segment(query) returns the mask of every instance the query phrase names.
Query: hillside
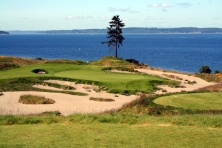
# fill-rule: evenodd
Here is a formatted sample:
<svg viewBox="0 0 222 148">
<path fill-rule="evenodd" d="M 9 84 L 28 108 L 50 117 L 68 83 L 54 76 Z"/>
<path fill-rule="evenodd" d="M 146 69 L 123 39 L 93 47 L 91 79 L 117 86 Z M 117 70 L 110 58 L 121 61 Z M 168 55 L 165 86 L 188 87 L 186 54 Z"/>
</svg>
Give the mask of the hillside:
<svg viewBox="0 0 222 148">
<path fill-rule="evenodd" d="M 202 28 L 190 27 L 172 28 L 149 28 L 135 27 L 131 27 L 129 28 L 123 28 L 123 33 L 142 33 L 146 34 L 151 33 L 222 33 L 222 28 Z M 59 33 L 76 34 L 87 33 L 91 34 L 98 33 L 106 33 L 107 31 L 107 29 L 75 29 L 71 30 L 54 30 L 40 31 L 36 33 Z"/>
<path fill-rule="evenodd" d="M 0 34 L 9 34 L 9 32 L 1 31 L 0 30 Z"/>
</svg>

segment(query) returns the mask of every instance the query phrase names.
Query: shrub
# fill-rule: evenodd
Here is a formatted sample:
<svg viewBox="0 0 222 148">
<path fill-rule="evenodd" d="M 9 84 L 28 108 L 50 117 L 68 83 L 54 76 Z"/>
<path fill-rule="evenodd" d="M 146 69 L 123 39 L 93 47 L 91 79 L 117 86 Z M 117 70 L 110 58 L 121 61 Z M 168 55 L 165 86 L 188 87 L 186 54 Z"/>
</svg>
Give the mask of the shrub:
<svg viewBox="0 0 222 148">
<path fill-rule="evenodd" d="M 19 103 L 28 104 L 54 104 L 55 102 L 54 100 L 46 98 L 43 96 L 29 95 L 22 95 L 21 97 L 20 95 Z"/>
<path fill-rule="evenodd" d="M 114 99 L 106 98 L 97 98 L 91 97 L 90 100 L 102 102 L 109 102 L 116 101 Z"/>
<path fill-rule="evenodd" d="M 199 71 L 201 73 L 205 73 L 210 74 L 211 72 L 211 68 L 210 70 L 209 66 L 202 66 Z"/>
<path fill-rule="evenodd" d="M 0 63 L 0 70 L 7 70 L 17 68 L 21 67 L 20 66 L 16 64 L 10 63 Z"/>
<path fill-rule="evenodd" d="M 222 73 L 218 70 L 214 70 L 216 71 L 213 73 L 217 74 Z"/>
<path fill-rule="evenodd" d="M 48 115 L 55 116 L 60 116 L 62 114 L 58 111 L 46 111 L 44 112 L 40 115 L 45 115 L 50 116 Z"/>
</svg>

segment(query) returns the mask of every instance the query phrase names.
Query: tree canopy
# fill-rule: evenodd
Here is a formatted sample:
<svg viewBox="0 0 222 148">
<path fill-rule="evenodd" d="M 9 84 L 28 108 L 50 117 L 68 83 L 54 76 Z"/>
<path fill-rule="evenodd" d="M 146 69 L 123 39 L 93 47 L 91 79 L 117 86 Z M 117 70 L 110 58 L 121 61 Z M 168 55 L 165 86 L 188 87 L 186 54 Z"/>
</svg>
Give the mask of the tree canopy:
<svg viewBox="0 0 222 148">
<path fill-rule="evenodd" d="M 109 48 L 111 49 L 109 50 L 115 50 L 115 55 L 117 58 L 117 52 L 120 45 L 122 45 L 122 43 L 124 39 L 124 37 L 122 35 L 122 27 L 126 26 L 125 25 L 124 22 L 123 24 L 121 19 L 120 21 L 119 15 L 116 15 L 115 17 L 114 15 L 109 23 L 110 24 L 108 28 L 107 26 L 108 31 L 107 32 L 107 37 L 109 40 L 105 42 L 101 42 L 104 44 L 107 43 Z"/>
</svg>

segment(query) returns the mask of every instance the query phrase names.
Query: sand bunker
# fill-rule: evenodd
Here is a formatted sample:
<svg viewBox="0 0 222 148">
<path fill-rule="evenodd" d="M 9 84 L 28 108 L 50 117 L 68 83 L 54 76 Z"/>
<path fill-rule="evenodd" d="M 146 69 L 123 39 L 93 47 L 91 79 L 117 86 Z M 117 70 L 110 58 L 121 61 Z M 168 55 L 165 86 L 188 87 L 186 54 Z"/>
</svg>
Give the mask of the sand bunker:
<svg viewBox="0 0 222 148">
<path fill-rule="evenodd" d="M 97 113 L 120 108 L 125 104 L 134 100 L 138 97 L 134 95 L 128 96 L 120 95 L 119 94 L 117 98 L 114 94 L 107 93 L 103 91 L 101 92 L 94 92 L 99 87 L 90 85 L 76 84 L 73 82 L 62 81 L 56 80 L 48 80 L 47 82 L 60 84 L 63 85 L 68 85 L 72 86 L 77 89 L 72 91 L 87 93 L 87 96 L 80 96 L 64 94 L 60 93 L 38 92 L 31 91 L 13 92 L 4 92 L 2 96 L 0 96 L 0 114 L 5 115 L 9 114 L 13 115 L 18 114 L 22 115 L 33 114 L 38 114 L 47 111 L 59 111 L 62 115 L 66 116 L 75 113 Z M 164 75 L 169 75 L 181 78 L 181 80 L 176 81 L 181 81 L 181 85 L 185 88 L 171 88 L 167 86 L 158 86 L 163 89 L 167 91 L 165 93 L 161 90 L 156 92 L 158 94 L 174 92 L 188 91 L 192 91 L 196 89 L 215 84 L 214 83 L 210 83 L 196 77 L 183 74 L 165 72 L 146 69 L 135 69 L 141 72 L 161 77 L 168 78 Z M 25 94 L 40 95 L 55 100 L 55 104 L 45 105 L 29 105 L 18 103 L 20 96 Z M 116 100 L 112 102 L 104 102 L 90 101 L 90 97 L 108 98 Z M 57 88 L 47 86 L 39 85 L 35 85 L 32 87 L 37 87 L 43 89 L 62 90 Z M 188 81 L 192 82 L 194 81 L 197 83 L 191 84 L 187 84 Z M 175 80 L 177 79 L 169 78 L 171 79 Z"/>
<path fill-rule="evenodd" d="M 83 92 L 89 94 L 86 96 L 80 96 L 64 94 L 60 93 L 38 92 L 31 91 L 11 92 L 6 92 L 2 93 L 5 95 L 0 96 L 0 114 L 5 115 L 9 114 L 14 115 L 18 114 L 21 115 L 34 114 L 38 114 L 47 111 L 57 111 L 61 112 L 62 115 L 66 116 L 75 113 L 97 113 L 120 108 L 125 104 L 134 100 L 137 98 L 135 95 L 127 96 L 121 95 L 115 96 L 115 94 L 107 93 L 103 91 L 101 92 L 95 92 L 94 89 L 98 87 L 95 86 L 79 84 L 76 84 L 72 82 L 59 81 L 55 80 L 48 81 L 49 82 L 61 84 L 67 84 L 76 88 L 75 92 Z M 56 102 L 53 104 L 46 104 L 30 105 L 18 103 L 20 96 L 26 94 L 45 96 L 47 98 L 53 99 Z M 101 102 L 88 100 L 91 98 L 89 97 L 93 97 L 108 98 L 116 100 L 112 102 Z M 61 90 L 59 89 L 47 86 L 37 85 L 33 86 L 36 87 L 44 89 L 48 89 Z"/>
<path fill-rule="evenodd" d="M 162 90 L 157 91 L 156 94 L 160 94 L 169 93 L 185 91 L 193 91 L 199 88 L 205 87 L 210 85 L 214 85 L 216 83 L 211 83 L 197 77 L 191 76 L 184 74 L 175 73 L 159 71 L 152 70 L 146 69 L 136 69 L 137 71 L 148 74 L 161 77 L 164 78 L 171 79 L 176 81 L 180 81 L 181 83 L 181 87 L 177 88 L 170 88 L 172 87 L 161 85 L 163 86 L 157 86 L 160 88 L 164 90 L 166 90 L 166 92 L 162 92 Z M 196 82 L 192 84 L 187 83 L 190 82 Z M 171 78 L 167 76 L 175 77 L 173 78 Z"/>
</svg>

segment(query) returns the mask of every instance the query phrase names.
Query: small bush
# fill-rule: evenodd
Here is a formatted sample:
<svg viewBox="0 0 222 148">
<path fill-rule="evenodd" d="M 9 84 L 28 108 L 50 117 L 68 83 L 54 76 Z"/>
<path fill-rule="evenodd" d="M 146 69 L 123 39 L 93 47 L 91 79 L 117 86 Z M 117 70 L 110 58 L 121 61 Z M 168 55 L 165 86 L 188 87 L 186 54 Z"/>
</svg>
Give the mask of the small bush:
<svg viewBox="0 0 222 148">
<path fill-rule="evenodd" d="M 10 63 L 0 63 L 0 70 L 7 70 L 17 68 L 21 67 L 20 66 L 16 64 Z"/>
<path fill-rule="evenodd" d="M 205 73 L 210 74 L 211 72 L 211 68 L 210 70 L 209 66 L 202 66 L 199 71 L 201 73 Z"/>
<path fill-rule="evenodd" d="M 46 116 L 50 115 L 55 116 L 60 116 L 62 114 L 58 111 L 48 111 L 44 112 L 40 115 L 48 115 Z"/>
<path fill-rule="evenodd" d="M 213 73 L 217 74 L 222 73 L 218 70 L 214 70 L 216 71 Z"/>
<path fill-rule="evenodd" d="M 106 98 L 97 98 L 91 97 L 90 100 L 102 102 L 111 102 L 116 101 L 114 99 Z"/>
<path fill-rule="evenodd" d="M 4 95 L 2 94 L 4 93 L 0 92 L 0 96 Z"/>
<path fill-rule="evenodd" d="M 42 96 L 28 95 L 22 95 L 21 97 L 20 95 L 19 103 L 28 104 L 54 104 L 55 102 L 54 100 L 46 98 Z"/>
</svg>

